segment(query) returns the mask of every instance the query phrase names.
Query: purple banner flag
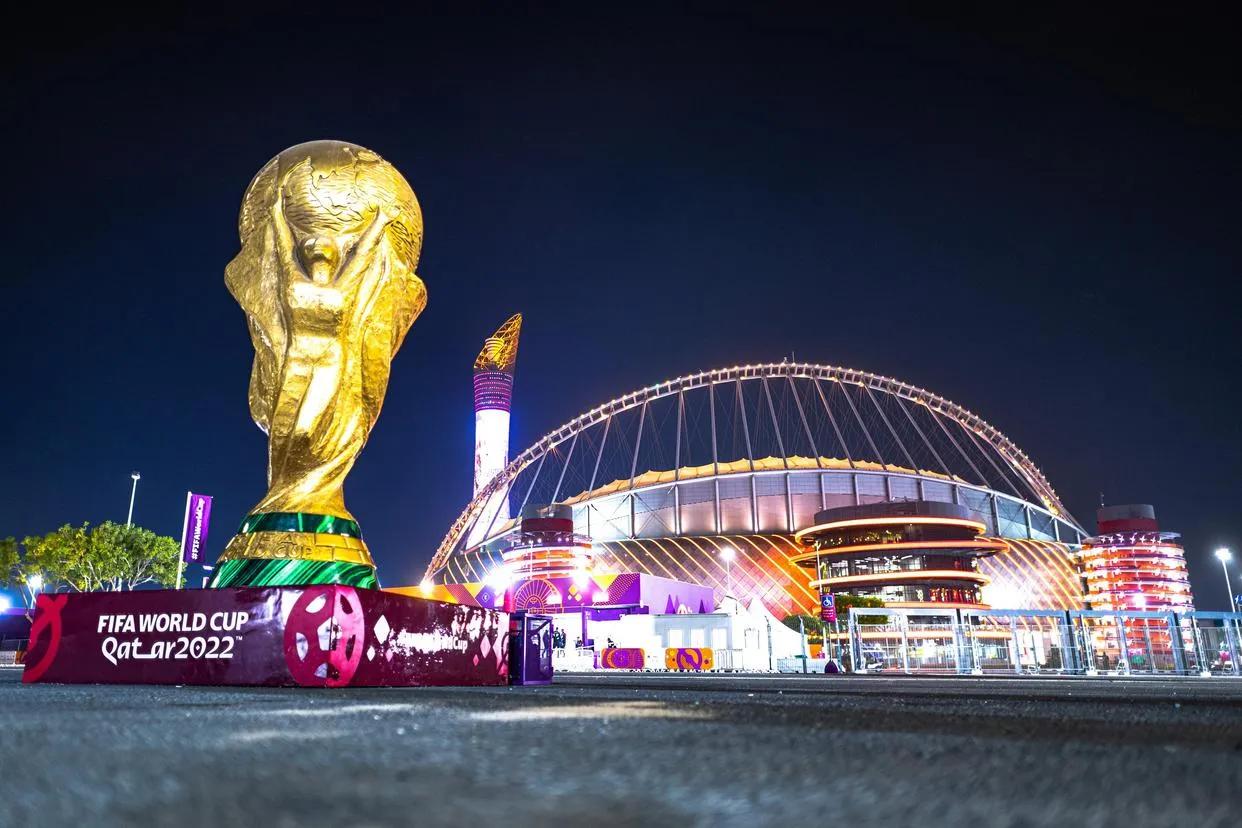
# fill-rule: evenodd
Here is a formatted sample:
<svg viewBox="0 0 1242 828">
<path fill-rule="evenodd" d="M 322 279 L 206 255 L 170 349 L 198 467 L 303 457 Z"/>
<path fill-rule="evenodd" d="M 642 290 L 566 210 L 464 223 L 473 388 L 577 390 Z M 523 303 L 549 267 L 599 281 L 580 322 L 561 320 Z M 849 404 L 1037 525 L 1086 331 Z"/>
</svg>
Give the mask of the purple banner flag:
<svg viewBox="0 0 1242 828">
<path fill-rule="evenodd" d="M 207 541 L 212 501 L 213 497 L 189 492 L 187 496 L 187 503 L 182 542 L 182 562 L 187 563 L 199 563 Z"/>
</svg>

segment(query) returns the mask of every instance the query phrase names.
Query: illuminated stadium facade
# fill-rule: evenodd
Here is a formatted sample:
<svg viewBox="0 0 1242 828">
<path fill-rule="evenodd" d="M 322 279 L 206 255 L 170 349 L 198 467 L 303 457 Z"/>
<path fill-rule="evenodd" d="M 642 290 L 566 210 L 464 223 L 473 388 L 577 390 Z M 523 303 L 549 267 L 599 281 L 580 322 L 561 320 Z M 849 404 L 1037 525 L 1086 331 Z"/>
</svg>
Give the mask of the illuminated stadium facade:
<svg viewBox="0 0 1242 828">
<path fill-rule="evenodd" d="M 542 437 L 484 485 L 448 531 L 428 569 L 427 579 L 440 584 L 480 583 L 503 564 L 504 538 L 519 528 L 511 516 L 530 504 L 559 503 L 571 506 L 575 533 L 592 538 L 595 571 L 644 573 L 713 587 L 722 596 L 729 587 L 746 603 L 756 596 L 777 614 L 816 611 L 819 591 L 812 573 L 797 561 L 807 551 L 794 534 L 813 525 L 816 513 L 827 509 L 913 501 L 952 504 L 995 541 L 992 555 L 978 559 L 983 602 L 1000 607 L 1083 608 L 1082 587 L 1071 554 L 1085 536 L 1040 471 L 1018 447 L 975 414 L 935 394 L 897 380 L 850 369 L 802 363 L 779 363 L 719 369 L 654 384 L 598 406 Z M 721 553 L 728 548 L 737 552 L 729 567 Z"/>
</svg>

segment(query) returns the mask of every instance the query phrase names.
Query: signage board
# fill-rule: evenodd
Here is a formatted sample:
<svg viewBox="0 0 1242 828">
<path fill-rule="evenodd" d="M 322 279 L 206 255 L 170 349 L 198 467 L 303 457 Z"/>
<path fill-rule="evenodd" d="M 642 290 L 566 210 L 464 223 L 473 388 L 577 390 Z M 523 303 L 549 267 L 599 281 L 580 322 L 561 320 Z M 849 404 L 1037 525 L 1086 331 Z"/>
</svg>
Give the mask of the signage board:
<svg viewBox="0 0 1242 828">
<path fill-rule="evenodd" d="M 826 592 L 821 595 L 820 602 L 820 616 L 822 620 L 829 623 L 833 623 L 837 620 L 837 616 L 835 606 L 835 596 L 830 592 Z"/>
<path fill-rule="evenodd" d="M 187 496 L 187 505 L 183 527 L 182 546 L 182 562 L 188 564 L 201 563 L 202 553 L 206 545 L 213 497 L 189 492 Z"/>
</svg>

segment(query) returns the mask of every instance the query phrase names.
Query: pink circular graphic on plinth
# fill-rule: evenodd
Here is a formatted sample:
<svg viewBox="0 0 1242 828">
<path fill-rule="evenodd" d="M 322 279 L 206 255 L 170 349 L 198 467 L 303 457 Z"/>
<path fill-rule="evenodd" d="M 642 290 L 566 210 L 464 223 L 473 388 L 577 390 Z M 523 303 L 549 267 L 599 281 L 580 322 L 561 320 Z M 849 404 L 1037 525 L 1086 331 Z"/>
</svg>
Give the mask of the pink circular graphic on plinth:
<svg viewBox="0 0 1242 828">
<path fill-rule="evenodd" d="M 39 594 L 36 599 L 36 617 L 31 627 L 27 653 L 32 654 L 41 649 L 36 661 L 32 663 L 27 660 L 22 677 L 23 684 L 37 682 L 52 664 L 58 652 L 63 632 L 61 613 L 69 596 L 65 594 L 52 595 Z"/>
<path fill-rule="evenodd" d="M 287 665 L 294 680 L 301 686 L 345 687 L 351 682 L 361 662 L 366 626 L 358 595 L 352 587 L 327 585 L 306 588 L 297 600 L 285 624 L 284 637 L 284 651 Z M 326 622 L 330 625 L 326 649 L 320 642 L 320 631 Z"/>
</svg>

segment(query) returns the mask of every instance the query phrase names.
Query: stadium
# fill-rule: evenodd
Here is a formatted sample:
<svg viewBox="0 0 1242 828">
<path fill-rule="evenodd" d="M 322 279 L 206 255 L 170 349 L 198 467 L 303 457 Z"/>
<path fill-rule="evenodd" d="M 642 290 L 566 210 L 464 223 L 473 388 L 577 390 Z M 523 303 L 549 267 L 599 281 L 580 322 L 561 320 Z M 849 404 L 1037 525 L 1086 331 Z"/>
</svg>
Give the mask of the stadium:
<svg viewBox="0 0 1242 828">
<path fill-rule="evenodd" d="M 572 508 L 573 532 L 591 540 L 593 567 L 596 572 L 640 573 L 708 587 L 748 603 L 758 598 L 776 616 L 816 611 L 820 588 L 804 565 L 808 551 L 799 538 L 824 510 L 916 501 L 949 504 L 991 541 L 988 555 L 976 561 L 983 604 L 1008 608 L 1083 609 L 1083 586 L 1072 556 L 1087 535 L 1028 456 L 993 426 L 961 406 L 911 384 L 861 371 L 824 365 L 784 362 L 718 369 L 664 381 L 620 396 L 572 419 L 535 442 L 482 485 L 441 542 L 423 580 L 425 590 L 488 582 L 503 567 L 506 538 L 521 528 L 515 518 L 529 505 L 560 503 Z"/>
</svg>

